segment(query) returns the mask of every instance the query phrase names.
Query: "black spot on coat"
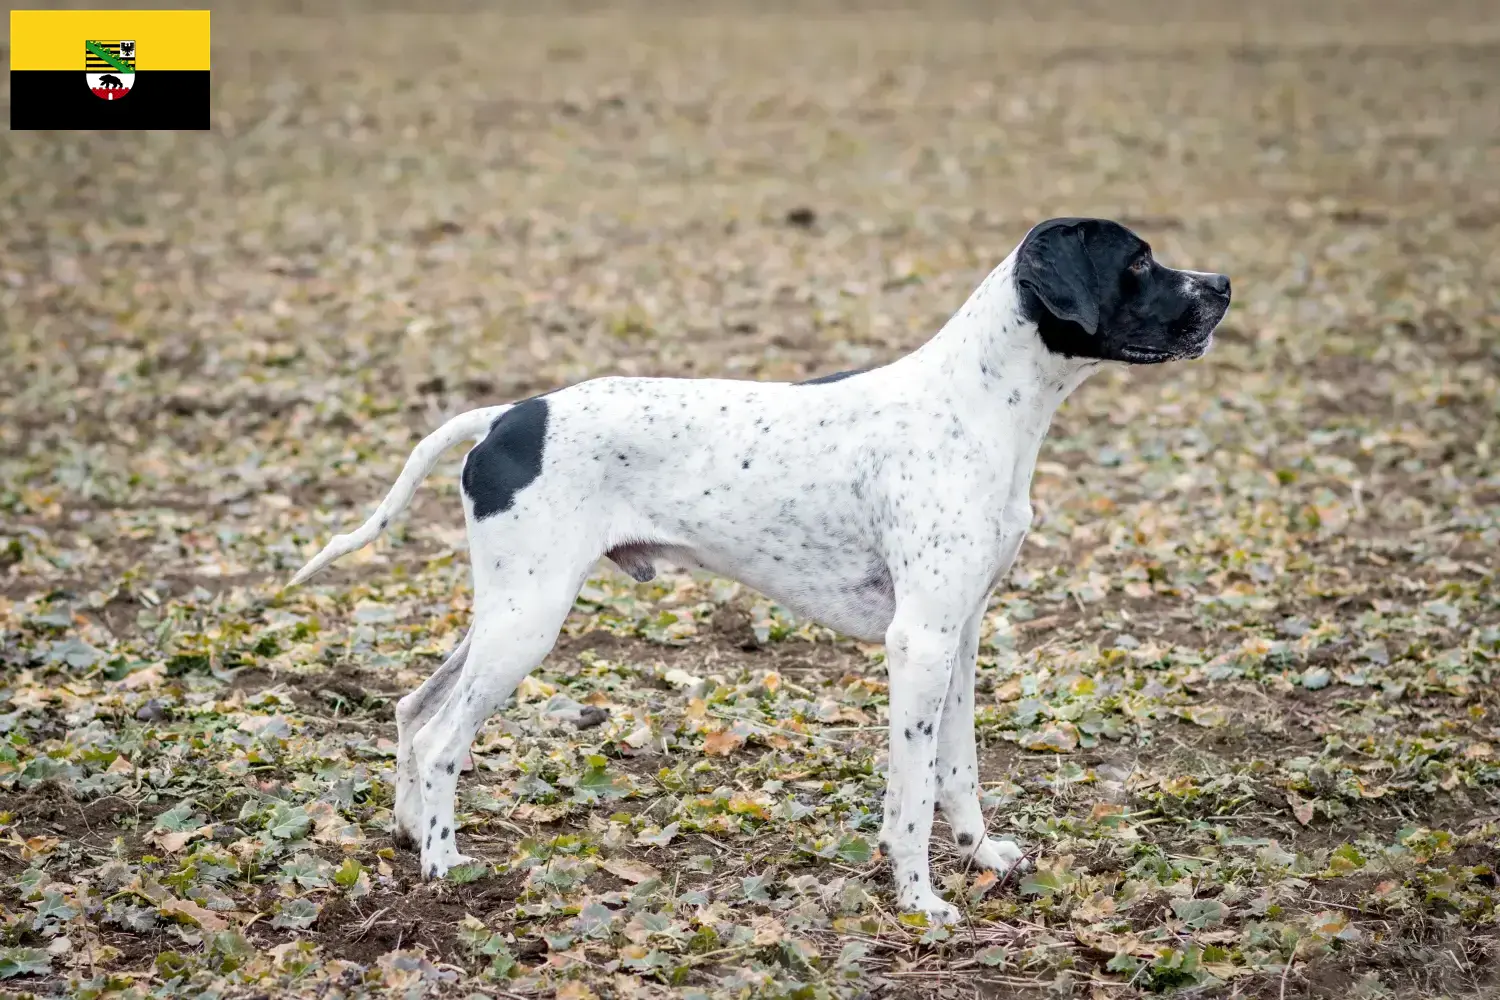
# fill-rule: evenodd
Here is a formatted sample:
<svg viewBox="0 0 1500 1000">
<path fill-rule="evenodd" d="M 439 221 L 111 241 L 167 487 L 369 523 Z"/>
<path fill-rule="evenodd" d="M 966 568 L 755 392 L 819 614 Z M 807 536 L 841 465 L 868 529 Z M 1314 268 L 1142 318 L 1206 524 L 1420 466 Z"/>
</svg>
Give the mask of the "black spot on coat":
<svg viewBox="0 0 1500 1000">
<path fill-rule="evenodd" d="M 487 437 L 467 455 L 461 478 L 463 490 L 473 503 L 475 520 L 482 520 L 510 509 L 517 494 L 536 479 L 541 472 L 548 416 L 548 403 L 542 398 L 532 398 L 519 403 L 495 420 Z"/>
</svg>

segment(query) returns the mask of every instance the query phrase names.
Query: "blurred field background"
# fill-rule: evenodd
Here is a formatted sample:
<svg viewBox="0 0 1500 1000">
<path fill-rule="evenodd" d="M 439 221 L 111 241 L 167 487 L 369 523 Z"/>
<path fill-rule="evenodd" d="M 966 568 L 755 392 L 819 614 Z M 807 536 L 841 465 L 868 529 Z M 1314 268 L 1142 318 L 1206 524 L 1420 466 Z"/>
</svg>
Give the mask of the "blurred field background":
<svg viewBox="0 0 1500 1000">
<path fill-rule="evenodd" d="M 43 996 L 1039 996 L 1477 997 L 1496 995 L 1500 459 L 1500 16 L 1489 2 L 1057 3 L 496 5 L 246 4 L 214 12 L 214 130 L 208 134 L 5 133 L 0 156 L 0 989 Z M 1038 851 L 1038 873 L 999 885 L 938 853 L 939 876 L 968 919 L 950 932 L 901 923 L 876 854 L 885 696 L 879 652 L 811 627 L 736 585 L 674 573 L 642 586 L 600 569 L 552 658 L 482 735 L 461 789 L 464 848 L 488 864 L 438 887 L 417 882 L 414 858 L 388 848 L 393 702 L 436 665 L 468 625 L 468 586 L 454 452 L 389 537 L 300 592 L 279 589 L 305 557 L 373 507 L 420 436 L 454 412 L 610 373 L 792 379 L 890 360 L 927 339 L 1037 220 L 1060 214 L 1111 216 L 1138 230 L 1168 264 L 1230 273 L 1236 302 L 1203 362 L 1096 376 L 1058 414 L 1034 483 L 1038 519 L 1008 590 L 996 593 L 980 661 L 986 804 L 995 831 Z M 608 709 L 608 722 L 582 731 L 563 721 L 580 703 Z"/>
</svg>

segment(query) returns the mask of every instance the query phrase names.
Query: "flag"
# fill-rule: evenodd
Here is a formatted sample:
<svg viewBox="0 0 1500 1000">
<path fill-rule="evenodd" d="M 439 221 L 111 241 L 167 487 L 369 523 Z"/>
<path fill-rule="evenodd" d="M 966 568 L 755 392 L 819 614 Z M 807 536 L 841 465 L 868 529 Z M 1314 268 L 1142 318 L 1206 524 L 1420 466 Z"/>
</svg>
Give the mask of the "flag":
<svg viewBox="0 0 1500 1000">
<path fill-rule="evenodd" d="M 205 130 L 210 128 L 210 11 L 200 10 L 12 10 L 10 18 L 11 129 L 118 130 Z"/>
</svg>

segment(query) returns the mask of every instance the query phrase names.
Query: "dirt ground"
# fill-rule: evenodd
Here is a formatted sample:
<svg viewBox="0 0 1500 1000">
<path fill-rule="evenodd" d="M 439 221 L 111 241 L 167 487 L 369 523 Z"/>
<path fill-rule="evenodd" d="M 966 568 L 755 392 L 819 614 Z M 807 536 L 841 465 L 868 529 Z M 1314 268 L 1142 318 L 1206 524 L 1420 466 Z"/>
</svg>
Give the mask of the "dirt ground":
<svg viewBox="0 0 1500 1000">
<path fill-rule="evenodd" d="M 611 10 L 442 4 L 420 15 L 333 1 L 214 12 L 214 132 L 205 134 L 8 134 L 0 144 L 0 993 L 84 997 L 1130 997 L 1141 995 L 1404 998 L 1500 996 L 1500 697 L 1500 337 L 1500 21 L 1486 2 L 1040 2 L 1010 5 L 658 4 Z M 994 832 L 1034 852 L 1036 872 L 998 880 L 958 865 L 939 824 L 935 873 L 966 919 L 948 930 L 901 918 L 878 850 L 886 702 L 881 650 L 836 636 L 727 581 L 672 572 L 640 585 L 600 566 L 551 657 L 479 738 L 460 788 L 460 843 L 484 862 L 429 885 L 389 839 L 395 700 L 436 665 L 468 625 L 469 586 L 453 452 L 384 539 L 296 592 L 280 586 L 313 551 L 373 509 L 417 439 L 449 414 L 609 373 L 793 379 L 888 361 L 927 339 L 1036 221 L 1061 214 L 1111 216 L 1137 229 L 1166 263 L 1231 274 L 1237 301 L 1203 361 L 1096 375 L 1059 411 L 1034 479 L 1036 522 L 1010 582 L 993 596 L 978 673 L 985 807 Z"/>
</svg>

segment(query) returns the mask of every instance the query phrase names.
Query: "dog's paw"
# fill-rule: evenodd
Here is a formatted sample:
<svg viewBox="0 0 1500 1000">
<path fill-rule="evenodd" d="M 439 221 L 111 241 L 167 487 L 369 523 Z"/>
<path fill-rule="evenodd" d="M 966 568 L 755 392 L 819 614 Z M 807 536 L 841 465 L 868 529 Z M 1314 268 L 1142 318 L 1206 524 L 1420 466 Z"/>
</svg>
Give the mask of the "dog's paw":
<svg viewBox="0 0 1500 1000">
<path fill-rule="evenodd" d="M 1020 865 L 1023 872 L 1029 864 L 1024 858 L 1024 852 L 1013 842 L 986 838 L 974 851 L 972 857 L 976 864 L 1003 874 Z"/>
<path fill-rule="evenodd" d="M 910 892 L 901 896 L 900 901 L 901 908 L 907 912 L 920 912 L 925 914 L 930 925 L 946 925 L 956 923 L 960 917 L 958 909 L 945 901 L 929 888 Z"/>
<path fill-rule="evenodd" d="M 391 828 L 391 835 L 394 846 L 398 849 L 414 851 L 418 850 L 418 840 L 405 826 L 398 824 Z"/>
<path fill-rule="evenodd" d="M 454 852 L 441 857 L 424 858 L 422 862 L 422 876 L 428 880 L 439 880 L 445 877 L 450 869 L 474 862 L 474 858 Z"/>
<path fill-rule="evenodd" d="M 409 792 L 403 795 L 403 789 L 398 786 L 397 799 L 393 811 L 393 820 L 391 830 L 391 836 L 396 847 L 416 851 L 420 849 L 421 840 L 417 833 L 421 828 L 421 802 L 419 797 Z"/>
</svg>

